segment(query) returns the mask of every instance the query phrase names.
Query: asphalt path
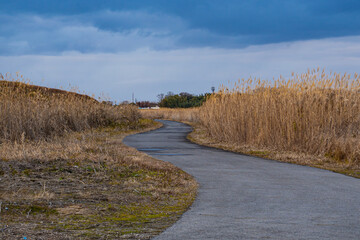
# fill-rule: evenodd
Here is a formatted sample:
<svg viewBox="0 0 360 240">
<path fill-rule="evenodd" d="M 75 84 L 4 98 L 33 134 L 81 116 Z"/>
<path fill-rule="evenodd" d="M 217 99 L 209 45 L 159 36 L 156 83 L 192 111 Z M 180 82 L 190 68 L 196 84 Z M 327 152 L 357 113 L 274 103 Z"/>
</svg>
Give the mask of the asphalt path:
<svg viewBox="0 0 360 240">
<path fill-rule="evenodd" d="M 360 239 L 360 180 L 343 175 L 320 169 L 278 162 L 224 151 L 197 145 L 186 140 L 186 135 L 191 131 L 191 127 L 181 123 L 169 121 L 161 121 L 165 127 L 149 132 L 125 137 L 125 143 L 158 159 L 172 163 L 195 177 L 200 185 L 197 198 L 191 208 L 171 227 L 155 238 L 156 239 L 285 239 Z"/>
</svg>

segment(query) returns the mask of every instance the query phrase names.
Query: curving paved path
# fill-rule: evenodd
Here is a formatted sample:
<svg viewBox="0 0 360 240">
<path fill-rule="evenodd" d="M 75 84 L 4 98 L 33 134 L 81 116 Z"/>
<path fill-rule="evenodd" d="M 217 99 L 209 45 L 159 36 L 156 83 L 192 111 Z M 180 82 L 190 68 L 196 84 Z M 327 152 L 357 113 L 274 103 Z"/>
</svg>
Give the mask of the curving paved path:
<svg viewBox="0 0 360 240">
<path fill-rule="evenodd" d="M 164 127 L 154 131 L 125 137 L 125 143 L 158 159 L 171 162 L 194 176 L 200 185 L 198 196 L 191 208 L 182 217 L 178 222 L 154 239 L 277 239 L 360 239 L 360 180 L 320 169 L 283 163 L 237 154 L 200 146 L 186 141 L 186 136 L 192 129 L 188 126 L 181 123 L 169 121 L 163 121 Z"/>
</svg>

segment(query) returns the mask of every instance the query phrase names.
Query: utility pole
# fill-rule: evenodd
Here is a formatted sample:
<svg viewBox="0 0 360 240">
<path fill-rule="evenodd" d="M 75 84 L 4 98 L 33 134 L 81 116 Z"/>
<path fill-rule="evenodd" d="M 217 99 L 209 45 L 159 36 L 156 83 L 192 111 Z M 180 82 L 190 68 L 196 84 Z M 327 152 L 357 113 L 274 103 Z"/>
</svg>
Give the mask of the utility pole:
<svg viewBox="0 0 360 240">
<path fill-rule="evenodd" d="M 132 94 L 132 103 L 134 103 L 134 91 Z"/>
</svg>

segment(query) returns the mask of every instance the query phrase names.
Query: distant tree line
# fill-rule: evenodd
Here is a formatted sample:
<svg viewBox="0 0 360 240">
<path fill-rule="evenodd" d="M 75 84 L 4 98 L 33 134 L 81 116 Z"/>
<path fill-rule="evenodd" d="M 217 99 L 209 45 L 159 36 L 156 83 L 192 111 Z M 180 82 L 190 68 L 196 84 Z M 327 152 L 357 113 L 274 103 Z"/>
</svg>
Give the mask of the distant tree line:
<svg viewBox="0 0 360 240">
<path fill-rule="evenodd" d="M 155 107 L 159 104 L 153 102 L 147 101 L 138 101 L 140 102 L 136 102 L 136 105 L 141 108 L 148 108 Z"/>
<path fill-rule="evenodd" d="M 189 93 L 185 92 L 184 92 L 177 94 L 173 94 L 173 93 L 169 91 L 167 95 L 161 94 L 158 95 L 159 103 L 159 107 L 174 108 L 188 108 L 201 106 L 211 94 L 209 93 L 197 95 L 193 95 Z"/>
</svg>

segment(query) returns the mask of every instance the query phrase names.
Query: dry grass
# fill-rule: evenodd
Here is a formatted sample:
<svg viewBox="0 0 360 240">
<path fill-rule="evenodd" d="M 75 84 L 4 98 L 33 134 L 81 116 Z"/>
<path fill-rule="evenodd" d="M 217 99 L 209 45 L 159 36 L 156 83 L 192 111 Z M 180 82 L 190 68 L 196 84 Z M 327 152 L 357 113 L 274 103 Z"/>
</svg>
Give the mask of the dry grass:
<svg viewBox="0 0 360 240">
<path fill-rule="evenodd" d="M 360 163 L 360 81 L 358 76 L 341 75 L 337 74 L 328 75 L 318 70 L 299 75 L 294 75 L 290 80 L 279 79 L 273 84 L 264 81 L 251 79 L 241 81 L 231 90 L 224 89 L 219 93 L 210 98 L 200 109 L 200 121 L 205 128 L 210 137 L 222 142 L 229 142 L 269 148 L 285 151 L 291 151 L 331 157 L 335 161 L 341 161 L 351 165 L 356 165 Z"/>
<path fill-rule="evenodd" d="M 45 141 L 30 141 L 19 144 L 3 143 L 0 147 L 0 154 L 3 158 L 0 162 L 0 206 L 0 239 L 18 239 L 24 236 L 31 239 L 147 239 L 159 233 L 174 223 L 191 204 L 195 197 L 197 185 L 192 177 L 171 164 L 156 160 L 121 143 L 124 136 L 135 131 L 124 131 L 123 126 L 115 126 L 79 133 L 75 132 L 64 136 Z M 143 130 L 153 128 L 153 123 L 141 120 Z"/>
<path fill-rule="evenodd" d="M 81 131 L 92 128 L 117 123 L 127 124 L 135 122 L 139 119 L 139 114 L 135 107 L 131 106 L 113 106 L 100 103 L 93 99 L 84 95 L 53 89 L 39 87 L 16 81 L 4 81 L 0 76 L 0 140 L 22 141 L 26 139 L 36 140 L 43 139 L 63 134 L 70 131 Z"/>
<path fill-rule="evenodd" d="M 164 119 L 177 121 L 188 122 L 197 122 L 199 119 L 198 115 L 199 109 L 200 108 L 180 108 L 176 109 L 172 108 L 162 108 L 160 109 L 144 109 L 140 110 L 141 115 L 143 118 L 154 119 Z"/>
</svg>

